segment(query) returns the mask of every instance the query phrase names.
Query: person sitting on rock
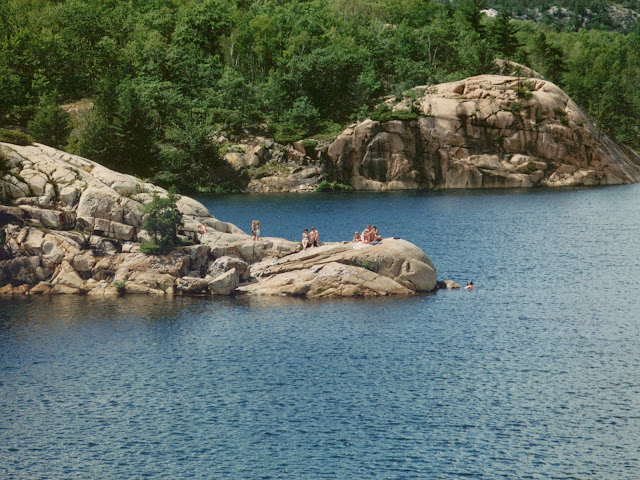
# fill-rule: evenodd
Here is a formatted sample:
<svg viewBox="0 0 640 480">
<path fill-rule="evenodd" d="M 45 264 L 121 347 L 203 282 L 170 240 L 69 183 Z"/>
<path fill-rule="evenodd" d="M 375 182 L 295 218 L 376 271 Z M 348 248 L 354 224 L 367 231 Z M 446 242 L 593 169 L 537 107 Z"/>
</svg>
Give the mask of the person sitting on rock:
<svg viewBox="0 0 640 480">
<path fill-rule="evenodd" d="M 308 247 L 310 242 L 308 229 L 304 229 L 302 236 L 302 240 L 303 252 Z"/>
<path fill-rule="evenodd" d="M 367 224 L 366 228 L 363 230 L 362 235 L 362 240 L 364 244 L 369 244 L 371 240 L 371 228 L 369 224 Z"/>
<path fill-rule="evenodd" d="M 371 234 L 371 242 L 381 242 L 382 240 L 382 238 L 380 234 L 379 233 L 378 229 L 375 225 L 372 227 Z"/>
<path fill-rule="evenodd" d="M 465 287 L 464 288 L 464 289 L 469 290 L 474 290 L 474 283 L 471 281 L 469 281 Z"/>
<path fill-rule="evenodd" d="M 363 241 L 358 231 L 355 232 L 352 242 L 354 243 L 359 242 Z"/>
<path fill-rule="evenodd" d="M 310 240 L 311 246 L 318 247 L 319 245 L 319 234 L 318 229 L 317 231 L 315 227 L 312 227 L 310 235 Z"/>
</svg>

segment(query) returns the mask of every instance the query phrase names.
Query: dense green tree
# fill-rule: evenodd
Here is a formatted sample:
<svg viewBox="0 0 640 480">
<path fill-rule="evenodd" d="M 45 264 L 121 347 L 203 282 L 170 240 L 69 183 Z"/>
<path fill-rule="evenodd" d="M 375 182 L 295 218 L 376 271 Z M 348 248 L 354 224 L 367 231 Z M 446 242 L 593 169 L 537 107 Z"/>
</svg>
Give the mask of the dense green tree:
<svg viewBox="0 0 640 480">
<path fill-rule="evenodd" d="M 165 133 L 165 137 L 160 150 L 160 165 L 155 180 L 161 184 L 168 186 L 175 186 L 184 191 L 231 191 L 242 186 L 245 179 L 236 175 L 234 171 L 222 161 L 218 147 L 212 141 L 213 133 L 211 123 L 207 118 L 197 115 L 182 115 L 176 121 Z"/>
<path fill-rule="evenodd" d="M 29 132 L 36 141 L 56 148 L 63 148 L 67 144 L 68 138 L 72 128 L 71 120 L 68 114 L 56 104 L 49 100 L 44 103 L 37 111 L 33 119 L 28 124 Z"/>
<path fill-rule="evenodd" d="M 318 111 L 307 97 L 301 97 L 295 101 L 291 108 L 284 112 L 276 125 L 275 140 L 286 143 L 302 138 L 309 134 L 320 117 L 320 113 Z"/>
<path fill-rule="evenodd" d="M 508 10 L 504 9 L 499 14 L 495 20 L 490 24 L 489 35 L 496 51 L 506 59 L 513 59 L 521 45 L 517 36 L 518 28 L 514 23 Z"/>
<path fill-rule="evenodd" d="M 481 11 L 487 8 L 487 4 L 486 0 L 463 0 L 458 6 L 458 11 L 463 20 L 467 23 L 472 30 L 482 37 L 485 33 L 485 28 L 483 20 L 485 15 Z"/>
<path fill-rule="evenodd" d="M 259 109 L 258 98 L 254 86 L 248 83 L 240 73 L 230 67 L 226 67 L 223 72 L 215 87 L 210 90 L 209 95 L 214 119 L 226 129 L 236 133 L 240 131 L 243 126 L 250 125 L 260 120 L 261 116 Z"/>
<path fill-rule="evenodd" d="M 114 166 L 119 170 L 129 171 L 140 176 L 147 177 L 153 172 L 157 158 L 157 140 L 158 135 L 154 126 L 153 112 L 149 110 L 134 86 L 129 80 L 119 85 L 117 90 L 118 100 L 113 121 L 117 144 L 114 153 L 118 156 L 114 160 Z"/>
<path fill-rule="evenodd" d="M 85 118 L 81 127 L 81 133 L 78 141 L 77 149 L 73 152 L 109 166 L 115 167 L 119 162 L 119 152 L 117 129 L 115 118 L 117 107 L 117 84 L 115 80 L 107 77 L 103 81 L 97 94 L 94 106 Z"/>
<path fill-rule="evenodd" d="M 169 189 L 166 197 L 160 197 L 157 193 L 153 193 L 151 202 L 144 206 L 144 211 L 146 215 L 142 227 L 154 238 L 152 243 L 143 242 L 141 248 L 144 253 L 163 254 L 170 252 L 179 243 L 178 236 L 178 229 L 184 225 L 182 215 L 177 206 L 178 197 L 174 189 Z"/>
</svg>

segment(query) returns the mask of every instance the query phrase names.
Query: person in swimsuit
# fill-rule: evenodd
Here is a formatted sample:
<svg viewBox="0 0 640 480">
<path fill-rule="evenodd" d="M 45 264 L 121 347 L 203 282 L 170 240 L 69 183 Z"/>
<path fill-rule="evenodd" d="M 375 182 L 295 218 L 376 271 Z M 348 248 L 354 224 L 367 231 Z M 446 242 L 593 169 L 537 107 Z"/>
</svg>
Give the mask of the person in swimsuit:
<svg viewBox="0 0 640 480">
<path fill-rule="evenodd" d="M 353 238 L 352 242 L 354 243 L 359 242 L 363 241 L 362 240 L 360 236 L 359 232 L 356 231 Z"/>
<path fill-rule="evenodd" d="M 374 241 L 378 241 L 378 242 L 382 241 L 382 238 L 380 234 L 379 233 L 378 228 L 374 225 L 372 228 L 371 239 L 372 237 L 372 242 Z"/>
<path fill-rule="evenodd" d="M 252 223 L 252 232 L 254 236 L 253 240 L 260 240 L 260 221 L 255 219 Z"/>
<path fill-rule="evenodd" d="M 464 288 L 465 289 L 470 290 L 474 290 L 474 283 L 471 281 L 470 280 Z"/>
<path fill-rule="evenodd" d="M 309 234 L 308 229 L 304 229 L 302 236 L 302 240 L 303 250 L 307 250 L 306 249 L 309 245 Z"/>
<path fill-rule="evenodd" d="M 368 244 L 370 243 L 370 239 L 371 229 L 370 225 L 367 225 L 365 229 L 362 233 L 362 240 L 364 244 Z"/>
<path fill-rule="evenodd" d="M 310 235 L 310 238 L 311 246 L 319 247 L 319 234 L 318 229 L 317 231 L 315 227 L 312 227 Z"/>
</svg>

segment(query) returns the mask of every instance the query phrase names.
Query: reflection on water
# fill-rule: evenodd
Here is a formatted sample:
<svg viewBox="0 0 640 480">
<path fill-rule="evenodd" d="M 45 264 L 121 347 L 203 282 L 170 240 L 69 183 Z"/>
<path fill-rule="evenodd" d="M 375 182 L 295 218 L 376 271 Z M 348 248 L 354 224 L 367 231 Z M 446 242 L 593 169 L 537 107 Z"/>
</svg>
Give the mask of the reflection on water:
<svg viewBox="0 0 640 480">
<path fill-rule="evenodd" d="M 441 291 L 436 294 L 404 298 L 311 300 L 277 297 L 203 298 L 132 296 L 101 299 L 90 297 L 0 298 L 0 478 L 510 478 L 638 478 L 640 470 L 640 354 L 640 298 L 634 283 L 640 274 L 640 212 L 637 208 L 640 188 L 633 187 L 564 191 L 416 193 L 380 195 L 218 197 L 208 200 L 215 215 L 224 220 L 260 218 L 273 235 L 297 237 L 299 227 L 312 221 L 329 240 L 338 239 L 356 223 L 370 223 L 372 216 L 381 227 L 418 243 L 433 258 L 441 278 L 476 282 L 477 291 Z"/>
</svg>

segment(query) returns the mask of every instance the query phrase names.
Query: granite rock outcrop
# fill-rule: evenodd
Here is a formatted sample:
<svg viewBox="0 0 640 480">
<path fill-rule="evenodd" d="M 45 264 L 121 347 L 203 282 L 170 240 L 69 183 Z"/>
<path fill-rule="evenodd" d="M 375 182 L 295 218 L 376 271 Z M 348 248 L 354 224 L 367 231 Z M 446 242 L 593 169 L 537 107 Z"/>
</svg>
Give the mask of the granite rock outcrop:
<svg viewBox="0 0 640 480">
<path fill-rule="evenodd" d="M 295 142 L 290 145 L 282 145 L 277 143 L 272 139 L 261 136 L 250 136 L 238 139 L 234 143 L 224 137 L 218 140 L 225 152 L 223 156 L 226 163 L 239 174 L 245 171 L 249 178 L 244 191 L 250 193 L 310 192 L 315 192 L 324 172 L 323 163 L 326 159 L 326 147 L 305 146 L 300 142 Z"/>
<path fill-rule="evenodd" d="M 540 78 L 527 78 L 493 75 L 483 75 L 455 82 L 413 89 L 411 97 L 387 100 L 386 105 L 393 113 L 413 112 L 416 120 L 364 121 L 347 128 L 329 147 L 330 177 L 357 190 L 389 190 L 427 188 L 438 189 L 471 188 L 547 187 L 620 184 L 640 181 L 640 156 L 600 131 L 559 86 Z"/>
<path fill-rule="evenodd" d="M 267 259 L 251 266 L 252 275 L 261 280 L 239 288 L 242 291 L 257 294 L 282 294 L 312 297 L 339 296 L 372 296 L 389 293 L 400 294 L 410 294 L 416 291 L 426 291 L 435 290 L 437 281 L 435 267 L 425 253 L 414 245 L 404 240 L 389 238 L 378 244 L 365 245 L 360 243 L 336 243 L 308 249 L 276 260 Z"/>
<path fill-rule="evenodd" d="M 300 243 L 269 237 L 257 241 L 232 224 L 218 220 L 200 203 L 182 195 L 176 203 L 185 223 L 178 233 L 186 244 L 165 255 L 148 255 L 141 252 L 139 241 L 150 238 L 143 228 L 145 214 L 144 206 L 157 194 L 163 197 L 168 193 L 161 188 L 133 177 L 112 171 L 92 161 L 38 144 L 23 147 L 0 142 L 0 294 L 68 294 L 113 295 L 125 293 L 162 295 L 173 294 L 231 295 L 236 293 L 304 296 L 308 297 L 407 294 L 436 289 L 435 269 L 426 255 L 416 246 L 401 240 L 385 239 L 382 244 L 359 248 L 353 244 L 330 244 L 304 251 Z M 291 283 L 300 288 L 291 289 Z"/>
</svg>

